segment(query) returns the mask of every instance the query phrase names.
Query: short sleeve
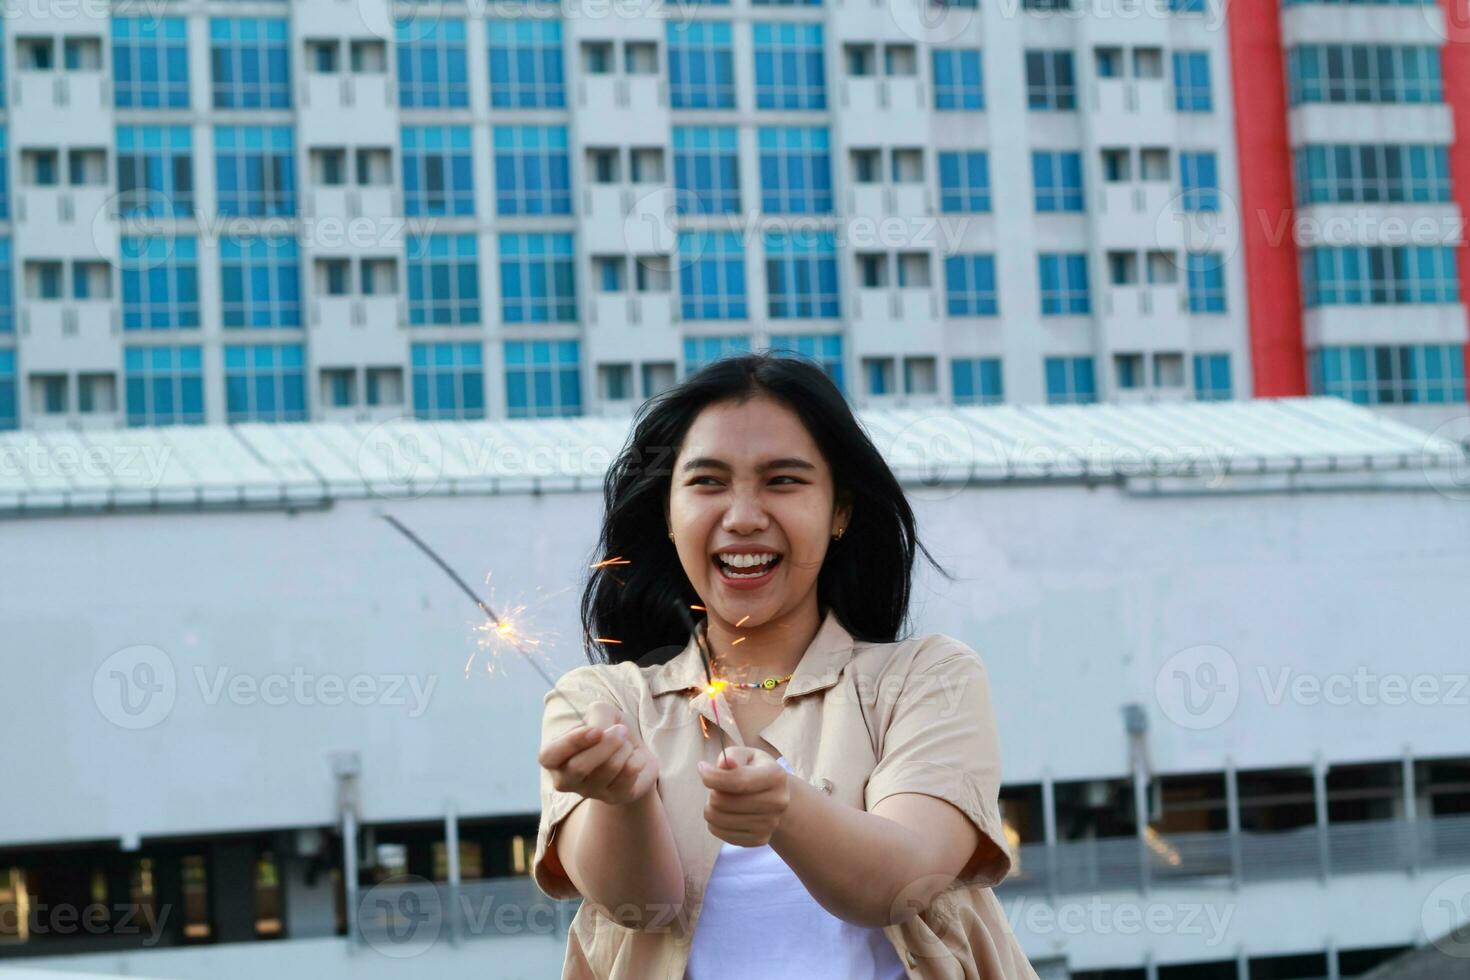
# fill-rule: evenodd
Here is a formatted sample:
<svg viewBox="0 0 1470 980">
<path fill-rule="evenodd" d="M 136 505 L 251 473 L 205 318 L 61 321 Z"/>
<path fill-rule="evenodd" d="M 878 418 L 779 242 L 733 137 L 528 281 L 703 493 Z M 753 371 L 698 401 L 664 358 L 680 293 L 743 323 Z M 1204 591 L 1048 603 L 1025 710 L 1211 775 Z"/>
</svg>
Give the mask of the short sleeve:
<svg viewBox="0 0 1470 980">
<path fill-rule="evenodd" d="M 555 689 L 545 693 L 539 748 L 583 723 L 580 714 L 593 702 L 603 700 L 614 704 L 626 715 L 631 715 L 617 689 L 619 667 L 612 665 L 584 665 L 567 672 L 557 681 Z M 557 829 L 568 814 L 586 798 L 577 793 L 556 790 L 552 784 L 550 772 L 538 765 L 541 810 L 535 849 L 531 864 L 531 875 L 538 888 L 550 898 L 562 900 L 576 899 L 582 897 L 569 879 L 546 863 L 547 852 L 553 845 Z"/>
<path fill-rule="evenodd" d="M 999 738 L 991 702 L 988 675 L 980 655 L 960 641 L 941 633 L 923 638 L 902 685 L 897 686 L 881 741 L 882 754 L 866 785 L 864 807 L 870 811 L 884 798 L 901 793 L 916 793 L 944 799 L 965 813 L 994 848 L 987 848 L 983 841 L 977 850 L 989 853 L 977 866 L 973 861 L 961 881 L 989 887 L 1002 881 L 1009 872 L 1012 860 L 1001 822 L 998 798 L 1001 774 Z"/>
</svg>

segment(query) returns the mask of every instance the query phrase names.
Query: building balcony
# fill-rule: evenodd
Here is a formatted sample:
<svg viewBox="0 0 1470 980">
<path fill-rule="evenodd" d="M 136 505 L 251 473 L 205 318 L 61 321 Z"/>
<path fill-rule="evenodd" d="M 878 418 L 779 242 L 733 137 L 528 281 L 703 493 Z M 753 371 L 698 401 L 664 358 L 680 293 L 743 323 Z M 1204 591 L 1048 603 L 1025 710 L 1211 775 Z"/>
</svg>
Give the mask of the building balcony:
<svg viewBox="0 0 1470 980">
<path fill-rule="evenodd" d="M 20 304 L 19 333 L 22 340 L 24 365 L 27 372 L 40 373 L 87 371 L 115 371 L 119 360 L 119 329 L 116 307 L 111 300 L 89 301 L 28 301 Z"/>
<path fill-rule="evenodd" d="M 21 188 L 12 198 L 13 220 L 23 227 L 26 252 L 36 255 L 110 258 L 116 254 L 117 226 L 107 186 L 33 186 Z"/>
<path fill-rule="evenodd" d="M 915 77 L 850 77 L 842 80 L 835 89 L 836 108 L 843 111 L 843 140 L 850 145 L 903 144 L 926 145 L 932 141 L 930 130 L 930 111 L 927 88 Z"/>
<path fill-rule="evenodd" d="M 398 325 L 406 321 L 406 310 L 398 295 L 318 297 L 309 306 L 310 343 L 316 363 L 331 365 L 350 365 L 362 363 L 401 363 L 406 356 L 406 344 Z"/>
<path fill-rule="evenodd" d="M 581 77 L 576 86 L 576 105 L 579 141 L 585 145 L 618 144 L 661 146 L 667 142 L 669 112 L 667 84 L 660 76 L 650 75 L 621 76 L 598 75 Z"/>
<path fill-rule="evenodd" d="M 100 72 L 84 72 L 38 71 L 21 69 L 16 72 L 10 88 L 12 102 L 9 108 L 17 119 L 44 119 L 51 131 L 83 134 L 99 132 L 98 124 L 109 122 L 112 99 L 110 80 Z"/>
<path fill-rule="evenodd" d="M 298 85 L 299 107 L 304 132 L 310 132 L 310 142 L 316 145 L 350 145 L 373 144 L 396 145 L 399 139 L 397 98 L 393 81 L 385 74 L 312 73 L 304 76 Z"/>
</svg>

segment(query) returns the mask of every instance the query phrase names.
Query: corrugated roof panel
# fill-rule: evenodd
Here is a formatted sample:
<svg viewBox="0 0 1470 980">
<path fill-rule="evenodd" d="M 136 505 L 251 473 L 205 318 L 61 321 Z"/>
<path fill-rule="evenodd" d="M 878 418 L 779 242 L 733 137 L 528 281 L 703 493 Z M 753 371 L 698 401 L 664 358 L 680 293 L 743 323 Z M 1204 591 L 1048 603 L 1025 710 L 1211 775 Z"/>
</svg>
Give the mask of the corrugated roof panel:
<svg viewBox="0 0 1470 980">
<path fill-rule="evenodd" d="M 631 418 L 586 418 L 421 422 L 403 418 L 378 424 L 309 423 L 0 433 L 0 511 L 122 507 L 295 504 L 370 496 L 397 499 L 434 494 L 486 494 L 597 487 L 628 437 Z M 1334 397 L 1241 401 L 1074 405 L 1009 405 L 860 410 L 859 419 L 900 479 L 905 482 L 1109 479 L 1141 476 L 1191 480 L 1195 474 L 1400 471 L 1466 465 L 1460 446 Z"/>
</svg>

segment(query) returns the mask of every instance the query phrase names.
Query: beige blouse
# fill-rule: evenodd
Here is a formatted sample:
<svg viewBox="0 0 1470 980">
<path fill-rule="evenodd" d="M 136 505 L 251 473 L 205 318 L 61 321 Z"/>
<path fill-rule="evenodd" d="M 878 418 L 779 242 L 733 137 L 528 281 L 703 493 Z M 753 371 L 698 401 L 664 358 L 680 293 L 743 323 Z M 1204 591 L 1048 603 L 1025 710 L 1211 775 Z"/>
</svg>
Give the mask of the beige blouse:
<svg viewBox="0 0 1470 980">
<path fill-rule="evenodd" d="M 999 816 L 1000 754 L 986 671 L 980 657 L 961 641 L 940 633 L 886 644 L 855 641 L 830 610 L 783 692 L 783 709 L 760 735 L 785 757 L 796 774 L 843 803 L 867 810 L 894 793 L 920 793 L 945 799 L 963 811 L 995 846 L 992 858 L 963 879 L 951 882 L 921 913 L 883 930 L 914 980 L 1037 980 L 991 888 L 1008 874 L 1012 861 Z M 678 915 L 644 929 L 628 929 L 583 902 L 571 923 L 562 978 L 605 980 L 682 980 L 703 895 L 722 842 L 706 827 L 703 812 L 708 793 L 695 766 L 700 759 L 714 764 L 721 746 L 698 650 L 692 636 L 681 653 L 663 665 L 585 665 L 568 672 L 545 697 L 542 744 L 581 724 L 569 698 L 582 710 L 596 699 L 617 705 L 660 761 L 659 789 L 686 877 L 685 902 Z M 540 787 L 542 809 L 531 873 L 539 889 L 554 899 L 580 898 L 574 886 L 544 861 L 561 821 L 584 797 L 552 788 L 549 773 L 542 769 Z M 744 744 L 728 710 L 719 710 L 720 722 L 731 745 Z"/>
</svg>

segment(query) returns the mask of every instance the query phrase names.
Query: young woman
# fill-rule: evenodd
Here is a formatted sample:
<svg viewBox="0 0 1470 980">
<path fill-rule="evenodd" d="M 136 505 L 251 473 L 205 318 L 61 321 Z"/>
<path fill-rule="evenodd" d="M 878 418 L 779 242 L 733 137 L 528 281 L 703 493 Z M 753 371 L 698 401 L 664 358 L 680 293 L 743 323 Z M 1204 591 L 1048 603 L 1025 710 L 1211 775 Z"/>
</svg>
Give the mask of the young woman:
<svg viewBox="0 0 1470 980">
<path fill-rule="evenodd" d="M 999 752 L 985 669 L 975 651 L 943 633 L 902 640 L 916 548 L 915 519 L 898 483 L 837 389 L 816 365 L 802 359 L 761 353 L 718 360 L 640 409 L 627 447 L 608 472 L 598 560 L 618 556 L 626 562 L 593 570 L 581 606 L 591 664 L 571 670 L 546 697 L 540 760 L 542 813 L 531 873 L 549 897 L 584 899 L 570 927 L 563 977 L 632 980 L 1036 978 L 991 891 L 1011 867 L 998 809 Z M 709 652 L 716 685 L 706 681 L 699 643 Z M 695 608 L 698 636 L 691 636 L 681 606 Z"/>
</svg>

